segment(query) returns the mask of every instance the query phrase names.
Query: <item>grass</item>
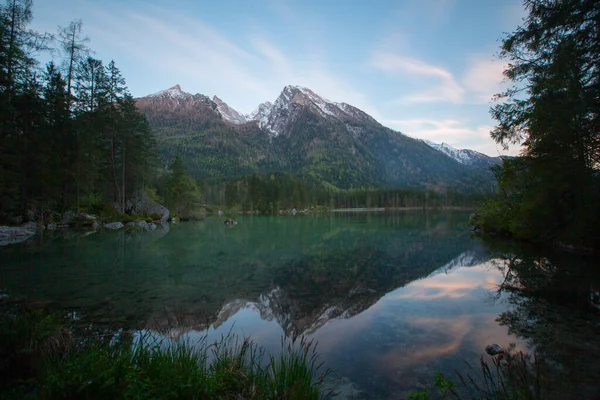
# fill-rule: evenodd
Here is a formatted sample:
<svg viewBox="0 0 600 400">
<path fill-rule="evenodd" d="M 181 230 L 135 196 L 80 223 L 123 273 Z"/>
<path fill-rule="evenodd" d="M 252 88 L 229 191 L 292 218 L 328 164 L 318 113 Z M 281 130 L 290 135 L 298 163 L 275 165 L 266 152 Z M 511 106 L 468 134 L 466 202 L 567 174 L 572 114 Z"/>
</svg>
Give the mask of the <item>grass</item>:
<svg viewBox="0 0 600 400">
<path fill-rule="evenodd" d="M 410 400 L 448 399 L 505 400 L 543 400 L 553 398 L 566 398 L 552 389 L 556 384 L 551 382 L 547 363 L 541 358 L 536 355 L 532 356 L 520 351 L 516 352 L 512 344 L 503 354 L 493 357 L 491 365 L 481 357 L 479 370 L 467 363 L 470 372 L 465 375 L 455 372 L 456 378 L 450 379 L 438 372 L 434 375 L 432 386 L 422 382 L 423 388 L 409 395 Z"/>
<path fill-rule="evenodd" d="M 299 341 L 282 341 L 282 349 L 279 355 L 270 355 L 249 339 L 230 334 L 213 343 L 202 342 L 193 346 L 188 342 L 175 343 L 148 333 L 134 332 L 99 333 L 86 329 L 67 328 L 62 318 L 54 314 L 24 309 L 5 311 L 0 318 L 0 398 L 82 399 L 318 399 L 331 397 L 333 393 L 328 388 L 330 370 L 319 362 L 314 343 L 303 339 Z"/>
</svg>

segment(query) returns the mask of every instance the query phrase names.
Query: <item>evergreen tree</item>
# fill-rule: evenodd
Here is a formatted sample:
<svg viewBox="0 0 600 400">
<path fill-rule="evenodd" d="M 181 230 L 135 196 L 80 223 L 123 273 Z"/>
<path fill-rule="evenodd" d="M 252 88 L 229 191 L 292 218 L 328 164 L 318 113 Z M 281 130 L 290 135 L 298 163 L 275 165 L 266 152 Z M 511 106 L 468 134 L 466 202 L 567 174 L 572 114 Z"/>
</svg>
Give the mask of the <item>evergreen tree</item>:
<svg viewBox="0 0 600 400">
<path fill-rule="evenodd" d="M 600 165 L 600 35 L 600 3 L 592 0 L 526 0 L 524 4 L 529 14 L 522 25 L 504 39 L 500 55 L 509 62 L 504 75 L 515 85 L 497 97 L 504 102 L 492 108 L 491 113 L 499 123 L 491 135 L 497 142 L 506 145 L 520 142 L 524 145 L 523 160 L 504 162 L 504 172 L 499 173 L 501 191 L 491 209 L 483 213 L 489 217 L 495 213 L 494 223 L 488 222 L 489 228 L 500 226 L 511 234 L 528 239 L 556 240 L 600 246 L 598 201 L 599 195 L 598 169 Z M 510 188 L 511 196 L 519 199 L 518 203 L 509 203 L 506 197 L 506 188 Z"/>
<path fill-rule="evenodd" d="M 202 217 L 201 202 L 201 194 L 193 178 L 187 174 L 185 167 L 181 158 L 177 155 L 170 166 L 171 172 L 167 182 L 168 200 L 167 204 L 171 211 L 185 218 L 198 218 Z"/>
</svg>

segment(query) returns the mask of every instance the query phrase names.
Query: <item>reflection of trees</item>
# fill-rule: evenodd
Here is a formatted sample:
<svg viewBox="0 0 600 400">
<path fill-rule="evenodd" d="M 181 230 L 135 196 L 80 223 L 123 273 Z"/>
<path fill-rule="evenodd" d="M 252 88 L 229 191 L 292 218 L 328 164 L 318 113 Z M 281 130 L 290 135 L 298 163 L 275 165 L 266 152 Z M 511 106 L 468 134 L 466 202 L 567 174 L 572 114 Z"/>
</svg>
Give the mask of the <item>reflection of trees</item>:
<svg viewBox="0 0 600 400">
<path fill-rule="evenodd" d="M 500 248 L 501 252 L 495 255 L 500 259 L 496 266 L 505 276 L 494 297 L 499 298 L 503 292 L 512 307 L 507 311 L 500 314 L 497 320 L 500 324 L 508 327 L 509 332 L 527 340 L 537 353 L 555 367 L 551 373 L 558 375 L 551 381 L 566 384 L 570 390 L 581 390 L 581 392 L 570 392 L 573 397 L 588 398 L 587 388 L 595 388 L 600 377 L 600 318 L 598 296 L 600 285 L 599 275 L 593 264 L 598 261 L 567 254 L 554 254 L 544 257 L 530 253 L 525 249 L 513 248 L 509 250 Z M 491 244 L 493 250 L 497 250 L 497 245 Z"/>
<path fill-rule="evenodd" d="M 115 232 L 93 235 L 77 240 L 55 240 L 52 245 L 32 248 L 18 247 L 2 250 L 12 268 L 4 272 L 3 278 L 20 286 L 25 294 L 53 300 L 58 307 L 78 310 L 79 315 L 97 322 L 116 323 L 133 328 L 169 329 L 175 326 L 201 328 L 224 321 L 247 303 L 253 303 L 264 315 L 269 315 L 268 308 L 287 333 L 291 335 L 314 330 L 332 318 L 348 317 L 364 311 L 386 293 L 411 281 L 424 277 L 474 247 L 465 226 L 465 214 L 418 213 L 342 215 L 332 217 L 242 218 L 234 229 L 225 229 L 220 220 L 210 219 L 202 223 L 179 224 L 172 226 L 170 232 Z M 270 307 L 262 307 L 263 299 Z"/>
</svg>

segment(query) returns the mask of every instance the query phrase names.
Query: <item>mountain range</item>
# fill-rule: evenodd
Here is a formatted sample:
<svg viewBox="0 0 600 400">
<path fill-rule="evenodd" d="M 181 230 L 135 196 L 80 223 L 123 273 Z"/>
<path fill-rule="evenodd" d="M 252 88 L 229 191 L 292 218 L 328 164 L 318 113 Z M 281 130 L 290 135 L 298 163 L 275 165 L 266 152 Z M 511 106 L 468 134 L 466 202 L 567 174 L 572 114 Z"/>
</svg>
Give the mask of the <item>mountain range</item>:
<svg viewBox="0 0 600 400">
<path fill-rule="evenodd" d="M 457 150 L 446 144 L 437 144 L 409 137 L 382 125 L 364 111 L 346 103 L 338 103 L 327 100 L 307 88 L 287 85 L 275 101 L 262 103 L 252 113 L 244 115 L 231 107 L 218 97 L 187 93 L 177 86 L 137 99 L 137 106 L 144 114 L 157 136 L 161 152 L 168 163 L 177 153 L 181 156 L 189 172 L 196 178 L 226 178 L 258 173 L 289 172 L 316 183 L 338 188 L 367 187 L 382 186 L 424 188 L 439 190 L 450 188 L 467 191 L 473 190 L 484 191 L 494 187 L 488 167 L 500 163 L 500 159 L 470 150 Z"/>
</svg>

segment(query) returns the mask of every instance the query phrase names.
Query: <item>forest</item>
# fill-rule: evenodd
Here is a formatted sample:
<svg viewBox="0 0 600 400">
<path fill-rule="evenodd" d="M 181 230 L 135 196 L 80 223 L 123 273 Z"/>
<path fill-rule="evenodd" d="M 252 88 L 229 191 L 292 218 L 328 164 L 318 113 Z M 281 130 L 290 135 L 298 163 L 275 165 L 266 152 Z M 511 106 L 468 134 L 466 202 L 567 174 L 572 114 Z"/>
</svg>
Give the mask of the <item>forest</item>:
<svg viewBox="0 0 600 400">
<path fill-rule="evenodd" d="M 32 1 L 28 0 L 9 0 L 0 9 L 0 209 L 4 218 L 22 214 L 27 210 L 62 210 L 93 206 L 103 202 L 124 203 L 128 194 L 143 186 L 152 172 L 154 148 L 154 139 L 145 119 L 136 109 L 134 100 L 127 89 L 124 78 L 113 61 L 106 64 L 92 57 L 87 44 L 88 40 L 82 33 L 82 21 L 74 21 L 54 34 L 36 32 L 30 29 Z M 36 59 L 43 51 L 58 54 L 59 63 L 51 62 L 41 69 Z"/>
<path fill-rule="evenodd" d="M 502 166 L 493 169 L 498 183 L 498 192 L 481 207 L 474 223 L 486 232 L 508 235 L 521 239 L 578 248 L 600 249 L 600 67 L 600 3 L 592 0 L 574 1 L 528 1 L 524 2 L 529 15 L 517 30 L 503 39 L 499 56 L 509 64 L 503 75 L 512 87 L 497 95 L 498 104 L 491 109 L 491 114 L 497 121 L 497 126 L 491 133 L 493 139 L 504 145 L 522 144 L 521 157 L 505 159 Z"/>
</svg>

